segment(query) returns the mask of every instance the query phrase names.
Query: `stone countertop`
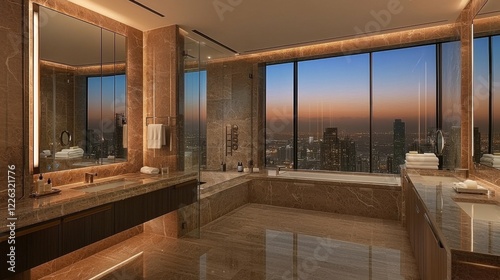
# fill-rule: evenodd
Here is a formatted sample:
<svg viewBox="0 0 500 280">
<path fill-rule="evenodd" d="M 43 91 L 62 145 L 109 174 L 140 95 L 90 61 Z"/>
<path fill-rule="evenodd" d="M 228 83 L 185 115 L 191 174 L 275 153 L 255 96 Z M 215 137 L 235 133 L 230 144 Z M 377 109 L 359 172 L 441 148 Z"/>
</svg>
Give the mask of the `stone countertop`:
<svg viewBox="0 0 500 280">
<path fill-rule="evenodd" d="M 492 191 L 489 195 L 471 194 L 458 193 L 452 188 L 455 184 L 464 180 L 449 175 L 428 175 L 422 174 L 417 170 L 408 169 L 407 172 L 409 178 L 413 184 L 425 206 L 430 219 L 440 236 L 445 247 L 450 251 L 457 250 L 472 253 L 477 253 L 500 256 L 500 214 L 491 221 L 475 218 L 474 219 L 456 203 L 473 203 L 477 207 L 481 207 L 485 205 L 489 207 L 497 207 L 500 212 L 500 198 L 494 193 L 497 187 L 487 182 L 478 180 L 478 184 Z"/>
<path fill-rule="evenodd" d="M 27 196 L 21 200 L 16 202 L 15 209 L 16 227 L 19 228 L 46 221 L 88 209 L 98 206 L 161 189 L 194 179 L 199 178 L 196 172 L 174 172 L 173 173 L 162 175 L 153 175 L 138 173 L 132 173 L 99 179 L 95 179 L 93 185 L 120 180 L 125 180 L 130 182 L 125 186 L 119 186 L 96 192 L 83 192 L 80 188 L 89 184 L 81 183 L 77 183 L 53 187 L 62 191 L 60 193 L 32 198 Z M 2 218 L 5 222 L 8 209 L 2 208 L 0 211 Z M 5 232 L 8 230 L 5 226 L 0 232 Z"/>
</svg>

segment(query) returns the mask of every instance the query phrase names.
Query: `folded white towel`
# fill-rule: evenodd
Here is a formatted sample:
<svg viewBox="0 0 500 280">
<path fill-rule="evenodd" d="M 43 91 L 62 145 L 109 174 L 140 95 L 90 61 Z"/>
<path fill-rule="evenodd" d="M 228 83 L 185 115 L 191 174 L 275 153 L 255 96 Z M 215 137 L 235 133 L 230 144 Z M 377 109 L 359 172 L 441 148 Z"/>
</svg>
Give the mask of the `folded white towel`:
<svg viewBox="0 0 500 280">
<path fill-rule="evenodd" d="M 68 149 L 63 149 L 60 151 L 55 153 L 55 158 L 75 158 L 82 157 L 84 153 L 84 150 L 81 148 L 72 148 Z"/>
<path fill-rule="evenodd" d="M 147 148 L 152 149 L 160 149 L 162 144 L 164 143 L 165 131 L 162 124 L 149 124 L 147 127 Z"/>
<path fill-rule="evenodd" d="M 425 162 L 434 163 L 438 163 L 439 161 L 437 157 L 431 158 L 433 157 L 419 157 L 407 156 L 406 159 L 406 161 L 411 162 Z"/>
<path fill-rule="evenodd" d="M 500 158 L 500 155 L 492 154 L 483 154 L 483 156 L 481 157 L 488 158 Z"/>
<path fill-rule="evenodd" d="M 406 167 L 408 168 L 425 169 L 433 169 L 437 170 L 438 169 L 438 165 L 420 165 L 410 164 L 406 163 Z"/>
<path fill-rule="evenodd" d="M 140 171 L 141 173 L 150 174 L 159 174 L 159 169 L 157 168 L 145 166 L 143 166 Z"/>
<path fill-rule="evenodd" d="M 436 162 L 414 162 L 405 160 L 406 165 L 407 164 L 416 165 L 421 165 L 436 166 L 440 163 Z"/>
</svg>

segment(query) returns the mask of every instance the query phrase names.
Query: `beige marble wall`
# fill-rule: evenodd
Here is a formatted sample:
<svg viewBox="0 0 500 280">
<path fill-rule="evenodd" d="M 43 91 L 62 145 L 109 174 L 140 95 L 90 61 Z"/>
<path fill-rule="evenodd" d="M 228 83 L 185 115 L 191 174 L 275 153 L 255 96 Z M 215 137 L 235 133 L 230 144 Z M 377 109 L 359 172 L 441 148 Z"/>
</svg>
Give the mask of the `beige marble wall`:
<svg viewBox="0 0 500 280">
<path fill-rule="evenodd" d="M 183 45 L 178 26 L 174 25 L 144 32 L 144 100 L 143 109 L 145 113 L 145 117 L 143 121 L 144 131 L 143 135 L 144 139 L 144 164 L 148 166 L 157 167 L 169 167 L 170 171 L 178 170 L 181 150 L 180 144 L 182 137 L 181 131 L 182 121 L 179 111 L 178 103 L 179 99 L 178 91 L 179 85 L 179 57 L 182 57 L 179 49 L 179 45 Z M 172 144 L 163 146 L 159 149 L 147 149 L 147 133 L 146 120 L 148 124 L 154 123 L 168 125 L 171 134 Z M 172 117 L 169 122 L 168 117 Z"/>
<path fill-rule="evenodd" d="M 0 144 L 0 189 L 0 207 L 7 206 L 8 166 L 14 166 L 15 175 L 16 193 L 16 197 L 20 198 L 22 194 L 27 167 L 23 159 L 24 148 L 27 140 L 23 132 L 26 118 L 22 113 L 24 104 L 23 95 L 27 88 L 23 76 L 23 53 L 26 41 L 23 35 L 24 28 L 22 19 L 24 13 L 23 0 L 0 1 L 0 4 L 0 45 L 0 74 L 0 110 L 2 113 L 0 115 Z"/>
<path fill-rule="evenodd" d="M 32 0 L 34 1 L 25 0 L 25 6 L 32 2 L 47 7 L 107 29 L 127 37 L 127 62 L 126 66 L 127 80 L 127 116 L 129 129 L 128 140 L 128 153 L 127 157 L 128 161 L 125 163 L 102 166 L 90 167 L 64 171 L 54 172 L 45 174 L 46 178 L 51 178 L 55 186 L 82 181 L 84 172 L 97 172 L 99 177 L 107 177 L 117 175 L 124 173 L 137 172 L 143 164 L 143 105 L 143 41 L 142 32 L 140 31 L 69 2 L 60 0 Z M 24 111 L 29 112 L 29 105 L 25 103 Z M 30 186 L 26 186 L 24 191 L 28 192 L 31 190 Z M 26 129 L 23 134 L 29 134 L 30 129 Z M 29 157 L 33 157 L 31 147 Z"/>
<path fill-rule="evenodd" d="M 209 63 L 207 66 L 207 170 L 219 170 L 222 162 L 225 162 L 228 170 L 236 170 L 237 162 L 243 162 L 246 167 L 248 162 L 252 157 L 253 138 L 253 127 L 252 118 L 256 115 L 254 111 L 259 106 L 252 106 L 256 91 L 253 86 L 256 79 L 253 78 L 253 65 L 252 61 L 244 60 L 238 60 L 219 63 Z M 230 151 L 226 154 L 226 126 L 233 126 L 238 125 L 238 149 Z"/>
</svg>

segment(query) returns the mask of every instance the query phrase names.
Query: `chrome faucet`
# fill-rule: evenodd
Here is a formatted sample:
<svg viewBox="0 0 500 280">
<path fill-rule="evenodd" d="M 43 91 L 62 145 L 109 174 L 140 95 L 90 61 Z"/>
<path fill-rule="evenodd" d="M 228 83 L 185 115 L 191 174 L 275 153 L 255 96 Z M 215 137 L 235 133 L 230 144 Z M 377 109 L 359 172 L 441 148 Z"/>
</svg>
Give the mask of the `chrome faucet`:
<svg viewBox="0 0 500 280">
<path fill-rule="evenodd" d="M 85 173 L 85 183 L 93 183 L 94 176 L 97 176 L 97 173 L 87 173 L 89 172 Z"/>
</svg>

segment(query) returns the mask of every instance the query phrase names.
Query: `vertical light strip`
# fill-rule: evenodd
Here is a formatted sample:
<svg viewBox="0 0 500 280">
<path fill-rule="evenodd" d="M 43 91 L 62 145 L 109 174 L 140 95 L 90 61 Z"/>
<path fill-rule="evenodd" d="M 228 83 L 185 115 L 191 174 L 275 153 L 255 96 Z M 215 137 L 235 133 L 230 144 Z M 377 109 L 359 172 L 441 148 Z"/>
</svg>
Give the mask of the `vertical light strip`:
<svg viewBox="0 0 500 280">
<path fill-rule="evenodd" d="M 40 116 L 39 109 L 40 104 L 39 81 L 39 24 L 39 16 L 38 12 L 34 12 L 33 17 L 33 92 L 34 96 L 33 101 L 33 142 L 33 165 L 36 169 L 39 165 L 39 120 Z"/>
<path fill-rule="evenodd" d="M 475 154 L 474 147 L 474 95 L 473 90 L 474 92 L 474 73 L 473 69 L 474 53 L 474 27 L 473 23 L 471 23 L 470 40 L 471 47 L 470 48 L 470 54 L 471 58 L 470 63 L 470 67 L 469 65 L 470 71 L 469 77 L 471 80 L 471 84 L 470 88 L 471 92 L 471 97 L 470 95 L 471 100 L 470 104 L 469 113 L 471 116 L 470 118 L 471 122 L 469 126 L 471 143 L 469 143 L 469 147 L 471 151 L 471 154 L 469 154 L 469 161 L 472 160 L 472 164 L 470 162 L 468 168 L 470 169 L 474 162 L 474 152 Z"/>
</svg>

